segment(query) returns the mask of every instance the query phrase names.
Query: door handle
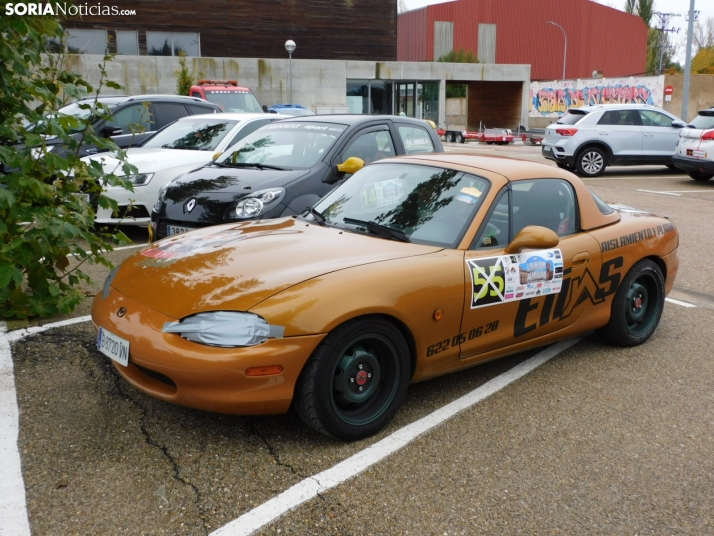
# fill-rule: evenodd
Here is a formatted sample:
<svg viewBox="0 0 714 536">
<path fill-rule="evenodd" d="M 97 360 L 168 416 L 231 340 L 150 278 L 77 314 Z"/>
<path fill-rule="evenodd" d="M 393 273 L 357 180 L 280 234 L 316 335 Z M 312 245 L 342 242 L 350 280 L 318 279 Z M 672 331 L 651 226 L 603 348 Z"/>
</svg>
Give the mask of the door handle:
<svg viewBox="0 0 714 536">
<path fill-rule="evenodd" d="M 573 268 L 578 267 L 584 266 L 588 264 L 590 259 L 590 254 L 587 252 L 583 252 L 577 254 L 572 257 L 572 261 L 571 263 Z"/>
</svg>

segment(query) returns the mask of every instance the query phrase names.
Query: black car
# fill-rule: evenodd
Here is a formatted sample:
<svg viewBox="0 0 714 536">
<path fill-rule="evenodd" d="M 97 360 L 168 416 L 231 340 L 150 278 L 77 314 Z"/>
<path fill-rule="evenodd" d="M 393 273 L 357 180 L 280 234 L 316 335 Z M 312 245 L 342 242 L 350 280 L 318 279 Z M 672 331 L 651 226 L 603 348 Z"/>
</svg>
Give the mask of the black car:
<svg viewBox="0 0 714 536">
<path fill-rule="evenodd" d="M 434 129 L 426 121 L 394 116 L 342 115 L 322 115 L 289 119 L 264 126 L 229 149 L 216 161 L 179 177 L 162 188 L 152 215 L 152 229 L 155 237 L 162 238 L 201 227 L 235 221 L 274 218 L 302 213 L 332 189 L 336 183 L 358 170 L 363 165 L 395 155 L 443 152 L 443 147 Z M 379 199 L 367 200 L 379 204 Z"/>
<path fill-rule="evenodd" d="M 220 108 L 215 104 L 193 97 L 165 95 L 138 95 L 134 96 L 113 96 L 99 97 L 98 101 L 107 106 L 111 110 L 112 120 L 97 118 L 93 120 L 92 127 L 99 136 L 113 139 L 117 146 L 124 149 L 138 145 L 157 131 L 180 118 L 190 115 L 220 112 Z M 93 104 L 95 98 L 87 98 L 68 105 L 60 109 L 57 113 L 74 116 L 83 120 L 91 115 L 91 109 L 82 109 L 79 104 Z M 57 153 L 66 150 L 61 138 L 51 138 L 46 141 L 47 149 Z M 96 146 L 85 144 L 80 147 L 79 156 L 82 157 L 100 152 Z M 79 141 L 81 135 L 81 131 L 69 133 Z"/>
</svg>

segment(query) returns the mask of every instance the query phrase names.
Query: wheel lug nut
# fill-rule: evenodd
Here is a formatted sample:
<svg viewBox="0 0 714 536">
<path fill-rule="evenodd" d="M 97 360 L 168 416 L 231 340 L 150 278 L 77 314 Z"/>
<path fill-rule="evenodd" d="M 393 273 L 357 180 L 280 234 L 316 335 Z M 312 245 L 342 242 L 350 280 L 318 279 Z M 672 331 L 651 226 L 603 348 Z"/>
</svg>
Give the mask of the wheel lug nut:
<svg viewBox="0 0 714 536">
<path fill-rule="evenodd" d="M 359 363 L 358 367 L 361 371 L 363 368 L 363 366 L 364 365 L 360 364 Z"/>
<path fill-rule="evenodd" d="M 367 374 L 368 378 L 370 378 L 373 376 L 371 375 L 373 374 L 369 373 Z"/>
<path fill-rule="evenodd" d="M 363 392 L 363 388 L 361 385 L 359 388 L 360 393 L 362 390 Z"/>
<path fill-rule="evenodd" d="M 350 377 L 350 383 L 353 383 L 355 381 L 354 377 Z"/>
</svg>

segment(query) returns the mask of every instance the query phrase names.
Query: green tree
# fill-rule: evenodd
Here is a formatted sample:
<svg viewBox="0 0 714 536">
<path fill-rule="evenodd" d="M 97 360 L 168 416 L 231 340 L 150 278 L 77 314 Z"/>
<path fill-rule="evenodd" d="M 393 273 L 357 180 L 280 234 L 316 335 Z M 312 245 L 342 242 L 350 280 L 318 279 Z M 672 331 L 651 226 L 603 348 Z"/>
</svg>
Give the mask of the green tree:
<svg viewBox="0 0 714 536">
<path fill-rule="evenodd" d="M 64 41 L 64 32 L 58 21 L 52 16 L 3 16 L 0 20 L 0 163 L 0 318 L 23 318 L 69 312 L 85 297 L 79 285 L 90 280 L 81 267 L 86 263 L 112 264 L 102 253 L 129 239 L 120 232 L 94 231 L 94 211 L 87 198 L 94 195 L 100 207 L 117 209 L 117 203 L 101 194 L 106 185 L 118 185 L 132 190 L 131 183 L 123 178 L 105 174 L 98 162 L 88 163 L 79 159 L 78 152 L 82 143 L 94 143 L 100 150 L 113 151 L 115 156 L 124 162 L 122 173 L 128 175 L 136 172 L 113 142 L 97 135 L 89 124 L 98 116 L 108 117 L 108 110 L 95 100 L 85 101 L 78 106 L 88 113 L 85 120 L 56 112 L 69 99 L 79 99 L 95 93 L 94 88 L 79 76 L 64 69 L 62 62 L 49 54 L 49 40 Z M 50 137 L 59 137 L 67 147 L 67 152 L 53 150 L 45 144 Z M 97 95 L 103 85 L 118 89 L 119 85 L 106 81 L 106 59 L 99 66 L 101 77 Z M 70 132 L 80 132 L 80 139 L 70 136 Z"/>
<path fill-rule="evenodd" d="M 186 55 L 184 51 L 180 51 L 179 54 L 179 62 L 180 68 L 174 72 L 176 79 L 177 86 L 176 90 L 178 95 L 183 95 L 188 96 L 190 93 L 190 87 L 194 84 L 194 80 L 187 67 L 186 59 Z"/>
</svg>

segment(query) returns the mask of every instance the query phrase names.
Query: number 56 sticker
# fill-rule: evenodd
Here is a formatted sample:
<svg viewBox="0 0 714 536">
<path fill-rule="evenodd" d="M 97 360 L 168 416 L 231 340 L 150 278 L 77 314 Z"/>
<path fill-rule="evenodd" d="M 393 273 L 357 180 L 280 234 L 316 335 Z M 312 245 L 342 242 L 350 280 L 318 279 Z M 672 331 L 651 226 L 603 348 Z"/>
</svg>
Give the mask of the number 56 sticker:
<svg viewBox="0 0 714 536">
<path fill-rule="evenodd" d="M 503 257 L 493 257 L 484 259 L 475 259 L 466 261 L 470 269 L 473 287 L 472 290 L 472 308 L 503 302 L 504 296 L 506 275 L 503 263 Z"/>
</svg>

